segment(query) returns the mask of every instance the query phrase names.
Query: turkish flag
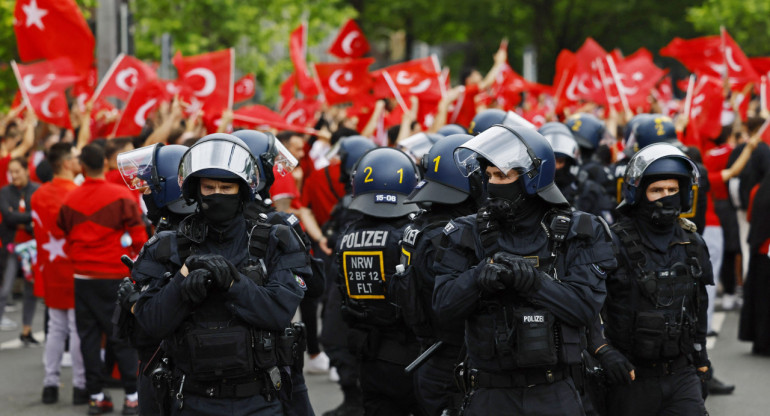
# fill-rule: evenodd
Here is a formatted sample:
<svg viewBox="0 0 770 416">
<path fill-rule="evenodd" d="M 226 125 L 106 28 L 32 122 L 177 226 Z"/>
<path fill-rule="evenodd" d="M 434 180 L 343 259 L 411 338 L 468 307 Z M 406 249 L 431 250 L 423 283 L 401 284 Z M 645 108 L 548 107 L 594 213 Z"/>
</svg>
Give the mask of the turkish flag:
<svg viewBox="0 0 770 416">
<path fill-rule="evenodd" d="M 244 101 L 250 99 L 254 96 L 255 92 L 256 82 L 254 74 L 250 73 L 237 80 L 234 85 L 234 102 L 239 102 Z"/>
<path fill-rule="evenodd" d="M 255 129 L 274 128 L 281 130 L 288 130 L 302 133 L 317 134 L 316 130 L 298 125 L 289 124 L 280 114 L 273 111 L 263 105 L 253 105 L 251 106 L 243 107 L 233 112 L 234 125 L 237 125 Z"/>
<path fill-rule="evenodd" d="M 431 56 L 423 58 L 416 59 L 373 71 L 371 75 L 374 79 L 374 95 L 379 98 L 395 96 L 397 92 L 403 98 L 414 95 L 423 100 L 440 100 L 442 96 L 442 86 L 443 82 L 437 60 L 435 56 Z"/>
<path fill-rule="evenodd" d="M 293 71 L 281 84 L 279 89 L 280 101 L 279 108 L 282 114 L 285 109 L 294 98 L 294 93 L 296 81 L 296 75 Z"/>
<path fill-rule="evenodd" d="M 312 97 L 318 95 L 318 89 L 309 72 L 306 60 L 307 36 L 305 24 L 300 24 L 290 35 L 289 43 L 290 57 L 295 68 L 295 72 L 298 87 L 301 93 L 306 97 Z"/>
<path fill-rule="evenodd" d="M 178 82 L 191 88 L 193 96 L 193 106 L 197 109 L 198 105 L 209 114 L 218 114 L 227 109 L 232 108 L 233 98 L 233 86 L 234 82 L 233 75 L 235 54 L 233 48 L 183 58 L 178 52 L 173 61 L 178 73 Z"/>
<path fill-rule="evenodd" d="M 770 57 L 753 57 L 748 59 L 750 63 L 756 72 L 761 75 L 767 75 L 770 71 Z"/>
<path fill-rule="evenodd" d="M 719 77 L 723 76 L 725 70 L 724 61 L 724 56 L 722 52 L 722 40 L 720 36 L 707 36 L 687 40 L 676 37 L 667 45 L 659 50 L 661 56 L 671 57 L 679 61 L 689 70 L 693 72 Z"/>
<path fill-rule="evenodd" d="M 603 60 L 608 54 L 596 41 L 589 37 L 575 54 L 576 66 L 574 78 L 576 78 L 574 86 L 578 97 L 598 102 L 602 102 L 601 97 L 605 95 L 602 85 L 601 76 L 596 62 Z M 605 79 L 610 76 L 606 63 L 602 62 L 605 67 Z"/>
<path fill-rule="evenodd" d="M 359 58 L 368 52 L 370 47 L 369 43 L 357 23 L 353 19 L 349 19 L 341 29 L 335 40 L 328 50 L 329 53 L 340 58 Z"/>
<path fill-rule="evenodd" d="M 53 59 L 59 57 L 68 57 L 72 62 L 76 73 L 85 75 L 91 67 L 94 60 L 94 37 L 77 5 L 74 0 L 17 0 L 14 13 L 14 28 L 20 58 L 24 61 L 31 61 L 41 59 Z"/>
<path fill-rule="evenodd" d="M 30 64 L 18 64 L 12 62 L 21 93 L 26 99 L 38 117 L 44 121 L 62 127 L 71 128 L 65 89 L 82 79 L 73 68 L 69 58 L 61 57 L 54 60 L 48 60 Z"/>
<path fill-rule="evenodd" d="M 292 99 L 292 101 L 281 114 L 285 119 L 288 124 L 304 126 L 310 126 L 315 124 L 316 120 L 316 113 L 320 110 L 321 103 L 314 99 L 306 99 L 302 100 Z"/>
<path fill-rule="evenodd" d="M 608 85 L 609 95 L 605 101 L 619 111 L 623 108 L 620 93 L 624 95 L 632 111 L 640 107 L 644 109 L 650 106 L 648 99 L 650 92 L 665 74 L 663 70 L 654 65 L 651 54 L 646 48 L 641 48 L 633 54 L 624 59 L 614 61 L 617 72 L 617 81 L 610 71 L 606 75 L 605 80 Z M 605 62 L 614 59 L 611 55 L 607 55 Z"/>
<path fill-rule="evenodd" d="M 113 136 L 118 137 L 139 135 L 145 125 L 148 114 L 158 107 L 161 102 L 170 99 L 169 95 L 166 89 L 165 83 L 159 80 L 152 80 L 136 88 L 129 97 L 124 110 L 116 126 Z"/>
<path fill-rule="evenodd" d="M 722 111 L 723 98 L 722 85 L 720 78 L 707 75 L 700 75 L 693 89 L 689 115 L 689 121 L 683 143 L 688 146 L 696 146 L 702 149 L 702 144 L 708 139 L 712 139 L 718 137 L 721 132 L 721 124 L 720 119 Z"/>
<path fill-rule="evenodd" d="M 742 89 L 748 82 L 755 83 L 759 82 L 759 75 L 754 69 L 750 61 L 737 43 L 733 39 L 727 31 L 723 29 L 722 36 L 724 39 L 724 55 L 728 78 L 731 88 L 736 91 Z"/>
<path fill-rule="evenodd" d="M 674 99 L 672 83 L 672 80 L 670 76 L 665 76 L 651 92 L 655 97 L 661 107 L 661 111 L 663 114 L 673 118 L 680 110 L 680 102 Z"/>
<path fill-rule="evenodd" d="M 368 93 L 372 85 L 372 81 L 367 69 L 374 61 L 373 57 L 344 62 L 334 63 L 323 63 L 315 64 L 315 69 L 319 84 L 321 86 L 325 100 L 329 105 L 333 105 L 352 100 L 356 95 Z"/>
<path fill-rule="evenodd" d="M 123 54 L 119 54 L 116 58 L 100 83 L 95 94 L 95 100 L 104 97 L 114 97 L 123 101 L 127 100 L 133 89 L 139 87 L 147 82 L 157 78 L 157 74 L 151 67 L 135 57 Z"/>
<path fill-rule="evenodd" d="M 556 61 L 556 67 L 553 81 L 553 85 L 555 89 L 554 96 L 557 102 L 556 112 L 561 113 L 564 108 L 577 102 L 579 99 L 576 88 L 577 84 L 575 73 L 577 69 L 577 59 L 574 53 L 564 48 L 559 54 Z"/>
</svg>

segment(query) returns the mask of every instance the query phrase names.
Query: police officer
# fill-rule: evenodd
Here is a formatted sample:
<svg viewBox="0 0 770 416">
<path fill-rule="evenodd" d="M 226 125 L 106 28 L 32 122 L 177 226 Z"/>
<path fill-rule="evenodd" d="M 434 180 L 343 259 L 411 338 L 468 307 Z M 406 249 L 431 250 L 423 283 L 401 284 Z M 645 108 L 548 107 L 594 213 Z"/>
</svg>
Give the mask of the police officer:
<svg viewBox="0 0 770 416">
<path fill-rule="evenodd" d="M 600 146 L 606 146 L 601 143 L 605 136 L 606 132 L 605 124 L 594 115 L 587 113 L 576 113 L 568 118 L 565 123 L 571 130 L 580 148 L 581 162 L 581 172 L 586 172 L 588 178 L 594 181 L 604 188 L 607 195 L 615 195 L 615 179 L 610 169 L 599 161 L 598 157 L 595 156 Z"/>
<path fill-rule="evenodd" d="M 418 355 L 419 347 L 414 333 L 406 326 L 396 306 L 386 299 L 385 283 L 391 279 L 399 263 L 400 249 L 398 244 L 409 221 L 408 215 L 418 209 L 414 204 L 405 204 L 404 200 L 420 179 L 419 172 L 409 156 L 394 148 L 377 148 L 369 151 L 360 158 L 353 171 L 353 189 L 350 209 L 361 213 L 363 217 L 352 223 L 342 234 L 337 244 L 338 282 L 343 298 L 343 315 L 351 327 L 349 344 L 357 355 L 360 365 L 360 382 L 365 415 L 398 415 L 421 414 L 415 398 L 411 377 L 403 369 Z"/>
<path fill-rule="evenodd" d="M 359 384 L 358 364 L 355 357 L 348 348 L 349 327 L 341 315 L 342 296 L 336 285 L 337 267 L 336 261 L 330 261 L 326 269 L 326 275 L 333 277 L 326 280 L 328 284 L 322 323 L 321 341 L 332 366 L 339 376 L 339 383 L 343 393 L 343 402 L 336 408 L 325 413 L 324 416 L 358 416 L 363 414 L 362 394 Z M 346 193 L 333 209 L 330 218 L 324 227 L 324 232 L 328 240 L 329 247 L 336 247 L 338 238 L 349 225 L 362 217 L 361 212 L 349 209 L 352 198 L 352 189 L 351 176 L 354 166 L 362 155 L 377 146 L 371 140 L 363 136 L 350 136 L 340 139 L 327 158 L 340 157 L 340 176 L 339 181 L 345 185 Z"/>
<path fill-rule="evenodd" d="M 314 259 L 310 253 L 311 243 L 299 220 L 294 214 L 278 211 L 271 205 L 270 188 L 274 181 L 274 170 L 281 174 L 288 174 L 297 166 L 297 161 L 292 155 L 273 134 L 250 130 L 239 130 L 231 134 L 242 140 L 248 147 L 255 160 L 259 174 L 259 184 L 256 189 L 257 195 L 254 201 L 247 202 L 244 207 L 244 215 L 247 219 L 265 222 L 269 224 L 282 224 L 291 228 L 303 243 L 308 260 L 313 272 L 305 281 L 307 287 L 300 307 L 302 319 L 306 321 L 304 305 L 307 302 L 311 303 L 310 308 L 317 308 L 317 300 L 324 292 L 324 278 L 322 265 L 318 265 L 319 260 Z M 281 389 L 280 397 L 284 405 L 285 414 L 293 416 L 313 415 L 303 371 L 304 358 L 306 340 L 315 334 L 318 326 L 314 323 L 317 319 L 314 313 L 305 328 L 305 334 L 300 334 L 303 340 L 297 346 L 294 364 L 289 370 L 288 376 L 292 379 L 292 389 L 290 395 L 287 389 Z"/>
<path fill-rule="evenodd" d="M 156 233 L 175 229 L 182 219 L 195 211 L 195 203 L 189 204 L 182 197 L 177 177 L 179 163 L 187 150 L 186 146 L 155 144 L 119 154 L 117 158 L 118 167 L 125 182 L 130 189 L 146 189 L 142 197 L 147 209 L 147 217 L 155 227 Z M 118 290 L 118 307 L 122 309 L 116 327 L 122 336 L 128 337 L 138 352 L 140 372 L 138 378 L 139 412 L 143 415 L 158 415 L 160 411 L 151 381 L 142 371 L 158 348 L 161 340 L 150 336 L 134 323 L 131 309 L 140 296 L 141 287 L 148 285 L 149 281 L 133 281 L 129 278 L 125 278 Z"/>
<path fill-rule="evenodd" d="M 469 133 L 473 135 L 477 135 L 494 125 L 500 124 L 510 127 L 522 126 L 534 129 L 534 125 L 516 113 L 511 111 L 505 111 L 498 109 L 487 109 L 480 112 L 474 117 L 468 130 Z"/>
<path fill-rule="evenodd" d="M 178 230 L 158 233 L 144 248 L 133 268 L 133 279 L 151 281 L 135 305 L 134 313 L 138 322 L 151 336 L 162 338 L 166 354 L 173 368 L 173 374 L 166 376 L 173 396 L 172 414 L 243 414 L 282 415 L 283 409 L 276 395 L 281 388 L 290 388 L 290 379 L 281 376 L 280 367 L 290 365 L 295 337 L 290 322 L 306 290 L 303 278 L 310 273 L 303 247 L 293 232 L 286 226 L 247 222 L 243 215 L 243 204 L 254 199 L 259 180 L 256 166 L 247 146 L 238 138 L 225 134 L 213 134 L 202 139 L 186 152 L 179 166 L 179 177 L 184 199 L 197 202 L 197 212 L 183 220 Z M 254 230 L 271 229 L 266 239 Z"/>
<path fill-rule="evenodd" d="M 608 222 L 612 222 L 611 212 L 614 207 L 613 200 L 598 183 L 588 178 L 588 173 L 580 170 L 580 154 L 579 147 L 570 129 L 560 122 L 550 122 L 545 124 L 538 130 L 546 139 L 553 149 L 556 159 L 555 183 L 568 202 L 578 210 L 601 216 Z"/>
<path fill-rule="evenodd" d="M 606 339 L 592 340 L 590 348 L 601 362 L 608 379 L 607 411 L 613 415 L 656 415 L 661 414 L 706 415 L 703 399 L 707 390 L 700 385 L 710 377 L 710 364 L 705 344 L 707 298 L 705 286 L 714 283 L 707 248 L 691 222 L 679 219 L 680 213 L 689 209 L 693 202 L 692 186 L 698 181 L 698 168 L 679 150 L 670 144 L 658 143 L 643 148 L 629 161 L 623 186 L 624 201 L 617 207 L 622 217 L 612 226 L 613 239 L 619 248 L 619 269 L 607 279 L 607 298 L 602 314 Z"/>
<path fill-rule="evenodd" d="M 453 371 L 459 361 L 464 340 L 464 325 L 463 321 L 440 322 L 433 311 L 432 302 L 435 275 L 433 269 L 434 258 L 443 234 L 443 229 L 451 219 L 468 215 L 477 211 L 482 193 L 480 175 L 476 174 L 466 177 L 457 169 L 453 161 L 453 150 L 473 137 L 466 134 L 455 134 L 442 139 L 431 147 L 421 160 L 424 179 L 420 181 L 405 202 L 418 204 L 424 210 L 413 217 L 401 240 L 401 262 L 405 268 L 405 272 L 396 274 L 388 285 L 388 294 L 400 307 L 406 322 L 417 336 L 423 351 L 435 351 L 423 361 L 414 372 L 415 393 L 420 406 L 427 415 L 457 415 L 464 395 L 454 383 Z"/>
<path fill-rule="evenodd" d="M 573 378 L 579 373 L 584 328 L 591 325 L 604 300 L 606 273 L 616 266 L 607 225 L 598 217 L 577 211 L 570 212 L 566 201 L 554 183 L 554 154 L 544 137 L 531 128 L 498 126 L 492 127 L 455 150 L 456 164 L 467 173 L 481 170 L 489 197 L 479 213 L 449 221 L 433 269 L 437 272 L 433 306 L 441 321 L 466 321 L 467 362 L 459 380 L 466 385 L 465 415 L 535 414 L 544 415 L 583 415 L 583 409 Z"/>
</svg>

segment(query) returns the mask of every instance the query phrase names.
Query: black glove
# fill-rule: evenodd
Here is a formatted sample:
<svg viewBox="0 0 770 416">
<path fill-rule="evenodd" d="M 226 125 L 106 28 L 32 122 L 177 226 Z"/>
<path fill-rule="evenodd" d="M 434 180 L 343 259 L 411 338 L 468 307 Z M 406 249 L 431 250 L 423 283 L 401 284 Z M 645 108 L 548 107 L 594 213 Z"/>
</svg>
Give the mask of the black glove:
<svg viewBox="0 0 770 416">
<path fill-rule="evenodd" d="M 611 346 L 607 345 L 599 350 L 596 357 L 599 359 L 604 370 L 608 381 L 614 384 L 630 384 L 632 380 L 629 372 L 635 369 L 635 368 L 621 352 Z"/>
<path fill-rule="evenodd" d="M 511 279 L 511 272 L 509 268 L 501 264 L 493 263 L 485 263 L 476 277 L 476 283 L 482 290 L 484 292 L 488 294 L 493 294 L 504 290 L 506 287 L 502 280 Z"/>
<path fill-rule="evenodd" d="M 224 290 L 228 290 L 234 281 L 240 280 L 240 275 L 236 267 L 222 255 L 216 254 L 205 254 L 201 255 L 195 255 L 188 257 L 185 263 L 189 270 L 194 270 L 201 269 L 209 271 L 211 275 L 212 284 L 212 288 L 220 288 Z"/>
<path fill-rule="evenodd" d="M 527 295 L 537 290 L 541 286 L 540 273 L 528 259 L 506 252 L 498 252 L 493 256 L 493 261 L 507 267 L 511 272 L 511 279 L 502 281 L 506 287 L 511 288 L 522 294 Z"/>
<path fill-rule="evenodd" d="M 117 294 L 117 301 L 121 308 L 130 313 L 133 305 L 134 305 L 141 295 L 141 293 L 137 290 L 135 285 L 129 277 L 124 277 L 118 289 Z"/>
<path fill-rule="evenodd" d="M 208 287 L 211 283 L 211 274 L 208 270 L 202 269 L 197 269 L 190 272 L 181 282 L 181 297 L 187 302 L 194 304 L 199 304 L 208 296 Z"/>
<path fill-rule="evenodd" d="M 696 368 L 696 372 L 701 382 L 702 396 L 705 399 L 708 395 L 708 383 L 713 377 L 713 371 L 704 342 L 700 344 L 696 344 L 696 348 L 700 347 L 700 351 L 696 351 L 692 354 L 693 360 L 693 364 Z M 700 371 L 702 367 L 706 367 L 706 371 Z"/>
</svg>

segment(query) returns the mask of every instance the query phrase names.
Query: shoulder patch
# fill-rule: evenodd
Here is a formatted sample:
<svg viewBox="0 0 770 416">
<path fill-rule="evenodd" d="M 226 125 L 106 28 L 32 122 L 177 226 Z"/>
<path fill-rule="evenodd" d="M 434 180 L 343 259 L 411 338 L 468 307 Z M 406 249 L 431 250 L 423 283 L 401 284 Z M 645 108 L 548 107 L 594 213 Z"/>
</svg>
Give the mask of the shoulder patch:
<svg viewBox="0 0 770 416">
<path fill-rule="evenodd" d="M 599 277 L 604 278 L 606 277 L 607 273 L 603 268 L 596 264 L 594 262 L 591 266 L 593 270 Z"/>
<path fill-rule="evenodd" d="M 290 214 L 286 219 L 285 218 L 286 222 L 292 226 L 296 225 L 299 221 L 297 217 L 293 214 Z"/>
<path fill-rule="evenodd" d="M 415 246 L 417 239 L 418 235 L 420 234 L 421 230 L 410 225 L 405 230 L 402 238 L 403 243 L 413 246 Z"/>
<path fill-rule="evenodd" d="M 443 230 L 443 234 L 448 235 L 456 231 L 459 228 L 453 223 L 455 222 L 451 221 L 447 223 Z"/>
<path fill-rule="evenodd" d="M 680 218 L 678 219 L 680 227 L 686 231 L 693 233 L 697 232 L 697 228 L 696 224 L 689 220 L 684 218 Z"/>
<path fill-rule="evenodd" d="M 295 275 L 295 279 L 299 286 L 302 290 L 307 290 L 306 282 L 299 276 L 297 275 Z"/>
</svg>

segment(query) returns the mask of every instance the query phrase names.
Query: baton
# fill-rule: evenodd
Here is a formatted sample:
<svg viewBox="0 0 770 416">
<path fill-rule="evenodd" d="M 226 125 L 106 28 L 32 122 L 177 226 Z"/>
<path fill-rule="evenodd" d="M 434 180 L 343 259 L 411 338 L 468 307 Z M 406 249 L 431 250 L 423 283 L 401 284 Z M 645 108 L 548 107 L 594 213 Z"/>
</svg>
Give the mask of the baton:
<svg viewBox="0 0 770 416">
<path fill-rule="evenodd" d="M 443 341 L 439 340 L 432 345 L 421 354 L 411 363 L 405 368 L 406 373 L 410 373 L 421 366 L 437 352 L 437 350 L 443 346 Z"/>
</svg>

